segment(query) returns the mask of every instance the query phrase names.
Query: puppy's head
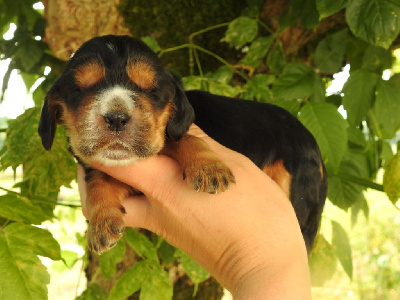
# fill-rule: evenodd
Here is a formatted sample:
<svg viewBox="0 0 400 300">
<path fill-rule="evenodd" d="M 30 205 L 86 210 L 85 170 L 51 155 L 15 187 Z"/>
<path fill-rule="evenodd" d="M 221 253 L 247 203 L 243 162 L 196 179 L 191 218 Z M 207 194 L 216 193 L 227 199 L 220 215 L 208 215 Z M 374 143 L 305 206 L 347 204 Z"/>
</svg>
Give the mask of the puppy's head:
<svg viewBox="0 0 400 300">
<path fill-rule="evenodd" d="M 179 83 L 162 65 L 156 54 L 141 41 L 127 36 L 102 36 L 88 41 L 77 51 L 67 64 L 63 73 L 48 92 L 43 105 L 39 126 L 39 131 L 44 149 L 51 150 L 57 124 L 64 124 L 66 128 L 72 150 L 84 163 L 98 162 L 109 165 L 124 164 L 158 153 L 163 147 L 166 138 L 176 142 L 188 129 L 194 118 L 194 113 Z"/>
</svg>

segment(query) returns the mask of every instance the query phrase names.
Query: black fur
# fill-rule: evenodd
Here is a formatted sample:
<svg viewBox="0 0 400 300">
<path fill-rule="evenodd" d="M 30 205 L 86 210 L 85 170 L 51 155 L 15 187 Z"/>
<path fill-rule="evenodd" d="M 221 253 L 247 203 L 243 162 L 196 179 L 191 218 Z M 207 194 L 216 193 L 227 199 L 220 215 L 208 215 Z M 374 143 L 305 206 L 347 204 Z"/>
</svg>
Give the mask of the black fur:
<svg viewBox="0 0 400 300">
<path fill-rule="evenodd" d="M 293 116 L 282 108 L 270 104 L 260 103 L 214 95 L 201 91 L 187 91 L 186 96 L 194 109 L 196 117 L 195 123 L 211 137 L 225 146 L 243 154 L 249 158 L 260 168 L 274 163 L 279 160 L 283 160 L 285 169 L 292 175 L 292 181 L 290 193 L 290 199 L 295 209 L 308 250 L 310 251 L 319 225 L 320 219 L 326 196 L 327 183 L 325 170 L 321 161 L 320 153 L 315 140 L 308 130 Z M 320 167 L 322 167 L 323 176 L 321 179 L 321 172 Z"/>
</svg>

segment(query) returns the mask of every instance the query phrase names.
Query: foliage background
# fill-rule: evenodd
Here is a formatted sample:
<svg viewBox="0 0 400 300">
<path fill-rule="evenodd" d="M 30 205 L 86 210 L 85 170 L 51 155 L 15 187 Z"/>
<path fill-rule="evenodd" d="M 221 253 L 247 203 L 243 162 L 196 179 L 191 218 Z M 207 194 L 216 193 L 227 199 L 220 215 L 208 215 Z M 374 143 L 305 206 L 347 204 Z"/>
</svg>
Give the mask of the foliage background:
<svg viewBox="0 0 400 300">
<path fill-rule="evenodd" d="M 318 287 L 334 276 L 336 268 L 352 279 L 360 257 L 354 257 L 349 232 L 369 216 L 370 210 L 387 198 L 378 197 L 367 203 L 364 193 L 367 188 L 385 192 L 393 205 L 393 212 L 400 193 L 400 155 L 396 146 L 400 124 L 400 86 L 399 63 L 394 54 L 399 45 L 400 17 L 400 3 L 392 0 L 314 0 L 266 1 L 248 0 L 242 10 L 228 20 L 214 24 L 215 18 L 207 17 L 203 27 L 192 28 L 188 33 L 183 33 L 182 42 L 170 46 L 162 42 L 166 34 L 156 28 L 142 37 L 159 55 L 170 68 L 181 73 L 186 89 L 205 89 L 214 93 L 243 98 L 253 101 L 270 102 L 283 107 L 296 116 L 314 135 L 321 149 L 329 176 L 328 205 L 335 208 L 325 213 L 315 247 L 310 259 L 313 284 Z M 71 265 L 78 257 L 69 260 L 49 231 L 36 226 L 55 218 L 54 209 L 61 206 L 74 210 L 77 204 L 58 197 L 60 186 L 68 186 L 75 177 L 76 165 L 68 153 L 64 131 L 60 127 L 52 152 L 45 151 L 36 132 L 41 103 L 48 88 L 61 71 L 65 61 L 55 57 L 44 40 L 46 23 L 41 9 L 34 8 L 35 1 L 0 0 L 0 33 L 8 32 L 11 23 L 17 24 L 17 29 L 11 39 L 0 41 L 1 59 L 10 59 L 2 86 L 3 96 L 13 69 L 19 71 L 36 105 L 17 118 L 1 125 L 0 134 L 6 135 L 0 154 L 0 170 L 22 166 L 23 176 L 12 190 L 0 186 L 4 193 L 0 198 L 0 273 L 5 280 L 0 281 L 1 299 L 46 299 L 49 275 L 38 256 L 42 256 Z M 122 299 L 140 290 L 140 299 L 171 299 L 173 292 L 176 299 L 184 299 L 199 289 L 197 296 L 201 295 L 208 274 L 182 252 L 173 248 L 160 238 L 145 232 L 128 230 L 120 244 L 111 251 L 96 259 L 87 255 L 79 258 L 89 263 L 87 274 L 89 281 L 88 288 L 80 299 Z M 380 272 L 369 280 L 379 282 L 381 289 L 374 294 L 377 298 L 397 297 L 394 292 L 398 286 L 399 270 L 390 269 L 390 265 L 399 265 L 395 257 L 399 244 L 399 237 L 379 226 L 386 215 L 370 221 L 379 231 L 366 232 L 367 238 L 358 243 L 365 244 L 365 253 L 373 253 L 372 267 Z M 151 9 L 137 1 L 123 1 L 119 7 L 126 20 L 130 17 L 151 15 L 141 9 Z M 349 77 L 341 90 L 333 94 L 327 93 L 334 74 L 349 66 Z M 191 286 L 190 293 L 183 297 L 177 287 L 180 278 L 185 278 L 185 284 Z M 372 243 L 378 236 L 389 236 L 394 245 Z M 350 222 L 338 221 L 334 215 L 346 212 Z M 173 66 L 173 55 L 187 58 Z M 371 293 L 360 288 L 361 298 L 368 299 Z M 84 245 L 85 239 L 78 234 L 76 242 Z M 219 44 L 230 50 L 218 53 Z M 126 256 L 134 257 L 133 261 L 126 263 Z M 216 12 L 225 9 L 215 4 Z M 393 227 L 399 222 L 393 216 Z M 98 265 L 89 267 L 95 259 Z M 214 42 L 202 44 L 202 40 Z M 159 27 L 167 26 L 161 21 Z M 44 71 L 51 66 L 51 72 Z"/>
</svg>

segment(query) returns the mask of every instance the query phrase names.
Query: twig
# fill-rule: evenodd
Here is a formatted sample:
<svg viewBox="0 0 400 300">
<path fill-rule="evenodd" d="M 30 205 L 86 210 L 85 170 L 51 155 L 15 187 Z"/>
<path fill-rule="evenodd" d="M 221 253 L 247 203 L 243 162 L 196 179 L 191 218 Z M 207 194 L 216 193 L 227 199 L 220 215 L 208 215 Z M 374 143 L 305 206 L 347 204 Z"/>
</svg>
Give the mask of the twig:
<svg viewBox="0 0 400 300">
<path fill-rule="evenodd" d="M 81 205 L 71 204 L 67 204 L 59 202 L 56 202 L 50 201 L 44 198 L 36 196 L 30 199 L 33 202 L 48 204 L 53 204 L 57 205 L 62 206 L 73 208 L 81 208 Z M 2 190 L 10 194 L 12 194 L 18 197 L 27 197 L 20 193 L 10 190 L 0 186 L 0 190 Z"/>
</svg>

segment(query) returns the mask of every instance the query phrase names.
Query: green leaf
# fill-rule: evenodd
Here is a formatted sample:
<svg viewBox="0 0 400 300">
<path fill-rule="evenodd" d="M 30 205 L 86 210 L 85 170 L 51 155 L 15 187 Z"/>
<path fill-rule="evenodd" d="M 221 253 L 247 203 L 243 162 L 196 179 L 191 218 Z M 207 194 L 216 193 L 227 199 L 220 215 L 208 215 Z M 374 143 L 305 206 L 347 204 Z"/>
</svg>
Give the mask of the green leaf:
<svg viewBox="0 0 400 300">
<path fill-rule="evenodd" d="M 333 248 L 321 234 L 316 236 L 315 244 L 313 250 L 310 255 L 309 262 L 311 276 L 312 286 L 321 286 L 327 281 L 332 278 L 336 270 L 337 263 Z"/>
<path fill-rule="evenodd" d="M 228 84 L 231 80 L 233 76 L 233 72 L 232 68 L 229 67 L 224 65 L 219 68 L 214 72 L 210 74 L 207 74 L 207 78 L 209 78 L 217 81 L 223 83 Z"/>
<path fill-rule="evenodd" d="M 383 183 L 384 189 L 389 198 L 391 202 L 395 205 L 400 198 L 400 152 L 397 152 L 384 166 L 385 173 L 383 179 Z"/>
<path fill-rule="evenodd" d="M 346 19 L 349 26 L 354 35 L 364 40 L 373 45 L 380 46 L 387 48 L 391 45 L 399 33 L 400 27 L 400 2 L 391 0 L 349 0 L 346 11 Z"/>
<path fill-rule="evenodd" d="M 335 252 L 343 268 L 350 279 L 352 279 L 353 273 L 352 252 L 349 238 L 347 233 L 339 223 L 335 221 L 331 221 L 332 227 L 332 245 Z"/>
<path fill-rule="evenodd" d="M 376 92 L 376 98 L 373 110 L 374 114 L 383 134 L 382 138 L 390 138 L 394 137 L 397 131 L 400 127 L 400 74 L 396 74 L 387 81 L 380 79 L 378 82 Z"/>
<path fill-rule="evenodd" d="M 274 98 L 280 98 L 286 100 L 299 99 L 308 97 L 313 96 L 316 90 L 320 97 L 321 90 L 321 82 L 324 92 L 325 90 L 320 76 L 315 76 L 314 70 L 310 67 L 304 64 L 298 63 L 292 63 L 287 65 L 284 69 L 282 74 L 277 80 L 274 85 L 273 90 Z"/>
<path fill-rule="evenodd" d="M 229 43 L 230 45 L 239 47 L 243 46 L 247 43 L 252 41 L 257 35 L 258 29 L 257 20 L 246 17 L 238 17 L 232 21 L 229 25 L 227 30 L 225 34 L 225 41 Z"/>
<path fill-rule="evenodd" d="M 275 99 L 273 100 L 268 103 L 281 107 L 289 112 L 294 116 L 297 117 L 300 110 L 301 103 L 299 102 L 301 101 L 295 101 L 279 100 Z"/>
<path fill-rule="evenodd" d="M 193 282 L 193 283 L 197 285 L 201 283 L 206 280 L 209 276 L 209 273 L 201 266 L 189 256 L 185 253 L 183 251 L 179 251 L 176 255 L 180 257 L 181 261 L 182 267 L 185 272 L 190 278 Z"/>
<path fill-rule="evenodd" d="M 90 283 L 88 287 L 77 299 L 78 300 L 102 300 L 107 299 L 107 292 L 97 284 L 95 283 Z"/>
<path fill-rule="evenodd" d="M 11 224 L 7 226 L 5 231 L 9 237 L 9 241 L 16 244 L 23 245 L 27 247 L 27 251 L 31 251 L 36 254 L 42 256 L 47 257 L 53 260 L 61 260 L 60 246 L 49 231 L 33 226 L 21 223 L 16 222 Z"/>
<path fill-rule="evenodd" d="M 243 86 L 241 98 L 249 100 L 255 100 L 262 102 L 266 102 L 272 98 L 271 92 L 269 88 L 269 85 L 273 84 L 275 80 L 275 76 L 262 74 L 257 74 L 248 80 L 244 86 Z"/>
<path fill-rule="evenodd" d="M 317 142 L 321 150 L 322 154 L 327 170 L 334 173 L 338 170 L 347 146 L 347 123 L 339 113 L 334 105 L 326 103 L 306 103 L 300 111 L 299 119 L 313 135 Z"/>
<path fill-rule="evenodd" d="M 182 78 L 182 82 L 185 90 L 198 90 L 202 88 L 202 84 L 205 80 L 203 77 L 199 76 L 187 76 Z"/>
<path fill-rule="evenodd" d="M 211 93 L 225 96 L 230 97 L 234 97 L 238 95 L 241 91 L 241 87 L 237 85 L 235 86 L 228 84 L 232 77 L 233 73 L 231 69 L 225 66 L 220 68 L 214 73 L 208 74 L 204 77 L 200 76 L 191 76 L 183 77 L 182 80 L 185 90 L 193 90 L 200 89 L 208 91 Z"/>
<path fill-rule="evenodd" d="M 312 29 L 316 27 L 319 23 L 319 15 L 317 9 L 315 0 L 291 0 L 286 6 L 283 14 L 280 20 L 280 27 L 283 28 L 290 26 L 298 19 L 300 20 L 303 27 L 305 28 Z"/>
<path fill-rule="evenodd" d="M 161 243 L 161 244 L 158 249 L 158 254 L 160 257 L 164 265 L 168 265 L 172 263 L 175 259 L 175 253 L 177 249 L 164 240 Z"/>
<path fill-rule="evenodd" d="M 116 271 L 116 267 L 117 263 L 121 262 L 125 256 L 126 248 L 124 241 L 122 240 L 123 239 L 119 240 L 115 247 L 104 253 L 100 256 L 100 268 L 102 272 L 102 273 L 106 278 L 110 278 L 115 275 Z"/>
<path fill-rule="evenodd" d="M 349 126 L 348 129 L 348 135 L 349 145 L 350 145 L 354 148 L 361 148 L 362 150 L 366 148 L 367 144 L 366 140 L 365 135 L 359 128 L 351 126 Z"/>
<path fill-rule="evenodd" d="M 64 251 L 61 251 L 62 261 L 53 262 L 51 266 L 52 269 L 57 271 L 61 273 L 70 269 L 74 266 L 79 259 L 78 253 L 73 251 L 66 250 L 62 250 Z"/>
<path fill-rule="evenodd" d="M 381 47 L 373 46 L 368 46 L 365 51 L 361 63 L 362 68 L 368 71 L 377 73 L 379 76 L 386 69 L 390 69 L 392 65 L 392 54 L 390 50 L 387 50 Z"/>
<path fill-rule="evenodd" d="M 147 258 L 154 261 L 158 261 L 157 251 L 156 248 L 146 236 L 132 229 L 127 229 L 124 234 L 125 238 L 126 241 L 131 248 L 142 258 Z"/>
<path fill-rule="evenodd" d="M 115 284 L 111 290 L 108 299 L 111 300 L 124 299 L 136 292 L 140 289 L 144 281 L 146 281 L 150 271 L 148 265 L 147 261 L 144 260 L 137 263 L 131 268 L 125 271 Z"/>
<path fill-rule="evenodd" d="M 32 227 L 23 224 L 13 223 L 4 228 L 4 230 L 0 230 L 0 276 L 3 280 L 0 280 L 0 293 L 2 299 L 47 299 L 47 289 L 46 285 L 50 282 L 50 277 L 45 268 L 36 254 L 46 254 L 46 256 L 52 256 L 49 250 L 45 249 L 45 244 L 42 244 L 43 233 L 38 236 L 32 234 Z M 36 227 L 33 233 L 37 234 L 37 230 L 45 231 Z M 48 236 L 44 235 L 47 241 Z"/>
<path fill-rule="evenodd" d="M 32 74 L 21 72 L 20 73 L 20 74 L 23 79 L 25 85 L 27 89 L 28 92 L 33 85 L 40 77 L 40 75 L 36 74 Z"/>
<path fill-rule="evenodd" d="M 346 40 L 347 33 L 347 29 L 343 29 L 333 34 L 327 36 L 322 40 L 318 44 L 316 49 L 315 54 L 314 62 L 317 68 L 323 73 L 329 73 L 329 74 L 338 72 L 342 66 L 344 54 L 346 49 L 346 43 L 343 42 Z"/>
<path fill-rule="evenodd" d="M 332 175 L 332 176 L 328 178 L 328 187 L 329 185 L 328 193 L 328 197 L 334 205 L 346 211 L 359 200 L 362 195 L 362 187 L 359 185 L 337 176 Z M 352 171 L 351 166 L 346 170 Z"/>
<path fill-rule="evenodd" d="M 16 53 L 17 58 L 21 61 L 22 66 L 24 69 L 24 71 L 28 71 L 39 62 L 42 58 L 45 50 L 44 45 L 42 42 L 30 39 L 28 39 L 18 47 L 18 49 Z"/>
<path fill-rule="evenodd" d="M 253 67 L 257 67 L 261 62 L 261 58 L 263 58 L 267 53 L 273 42 L 276 36 L 272 35 L 271 36 L 265 37 L 260 37 L 255 40 L 252 42 L 246 55 L 240 62 L 241 64 L 245 64 Z"/>
<path fill-rule="evenodd" d="M 157 53 L 157 52 L 161 51 L 161 48 L 158 43 L 157 40 L 149 36 L 144 36 L 146 37 L 142 37 L 141 40 L 155 52 Z"/>
<path fill-rule="evenodd" d="M 268 55 L 267 60 L 267 65 L 270 70 L 271 74 L 280 74 L 285 66 L 286 64 L 285 54 L 283 50 L 282 45 L 280 41 L 277 41 L 277 42 L 274 47 L 270 52 Z"/>
<path fill-rule="evenodd" d="M 334 105 L 338 108 L 342 105 L 342 98 L 341 96 L 337 94 L 332 94 L 334 95 L 327 96 L 325 100 L 326 102 Z"/>
<path fill-rule="evenodd" d="M 347 4 L 348 0 L 316 0 L 316 5 L 321 19 L 325 18 L 335 13 L 344 8 Z"/>
<path fill-rule="evenodd" d="M 325 100 L 325 96 L 326 88 L 324 83 L 320 75 L 314 72 L 313 77 L 313 90 L 311 95 L 310 96 L 310 101 L 313 102 L 324 102 Z"/>
<path fill-rule="evenodd" d="M 25 197 L 22 197 L 15 194 L 7 194 L 0 197 L 0 216 L 4 217 L 11 220 L 29 223 L 39 225 L 44 221 L 50 219 L 53 215 L 42 210 L 40 206 L 36 205 Z"/>
<path fill-rule="evenodd" d="M 5 142 L 4 147 L 0 153 L 1 163 L 0 170 L 9 167 L 16 169 L 19 165 L 24 164 L 24 180 L 28 187 L 28 191 L 31 195 L 35 195 L 45 197 L 52 193 L 57 193 L 61 185 L 68 186 L 72 180 L 76 177 L 76 164 L 69 151 L 64 127 L 58 127 L 52 149 L 51 151 L 47 151 L 43 148 L 38 131 L 38 127 L 40 111 L 40 107 L 35 107 L 25 111 L 24 113 L 14 120 L 8 120 L 7 138 Z"/>
<path fill-rule="evenodd" d="M 343 88 L 344 97 L 343 98 L 343 105 L 347 112 L 347 118 L 350 124 L 354 126 L 358 126 L 363 119 L 365 118 L 373 104 L 375 93 L 375 86 L 378 79 L 376 75 L 370 72 L 360 69 L 351 73 L 349 78 L 345 84 Z"/>
<path fill-rule="evenodd" d="M 149 272 L 147 277 L 145 281 L 143 281 L 140 293 L 139 300 L 168 300 L 172 299 L 173 291 L 173 287 L 170 281 L 169 274 L 158 265 L 151 263 L 149 265 L 151 271 Z"/>
<path fill-rule="evenodd" d="M 354 227 L 357 223 L 357 221 L 358 215 L 362 212 L 367 220 L 369 217 L 369 207 L 367 202 L 363 194 L 357 200 L 351 207 L 351 225 Z"/>
<path fill-rule="evenodd" d="M 215 80 L 209 80 L 207 81 L 208 85 L 208 90 L 210 93 L 224 96 L 229 97 L 233 97 L 237 96 L 240 92 L 242 87 L 238 86 L 234 86 Z"/>
</svg>

